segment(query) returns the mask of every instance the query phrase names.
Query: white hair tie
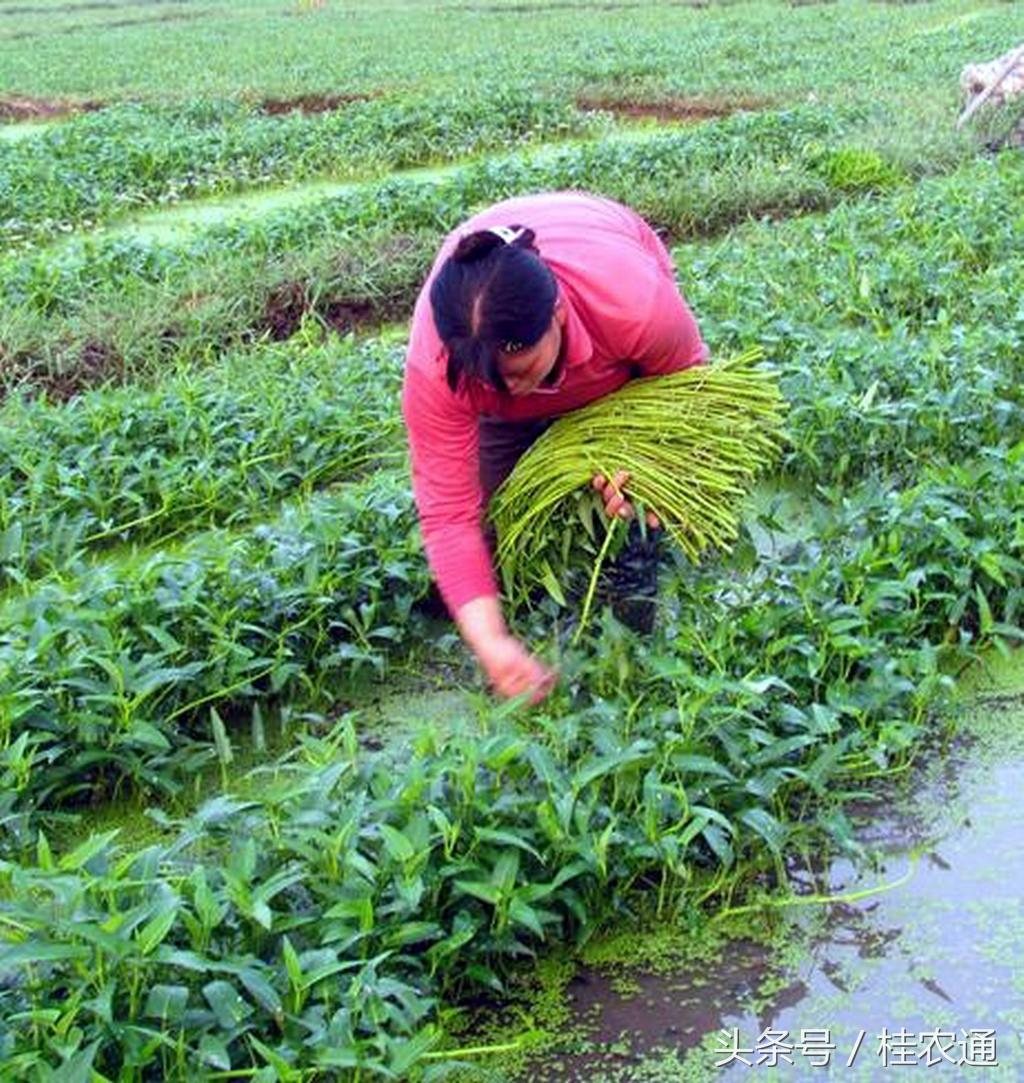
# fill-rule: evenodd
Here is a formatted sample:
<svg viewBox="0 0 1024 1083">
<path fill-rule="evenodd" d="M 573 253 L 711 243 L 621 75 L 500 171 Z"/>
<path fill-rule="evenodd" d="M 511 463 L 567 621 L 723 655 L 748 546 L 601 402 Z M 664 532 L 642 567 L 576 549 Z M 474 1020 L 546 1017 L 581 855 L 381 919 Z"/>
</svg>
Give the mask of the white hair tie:
<svg viewBox="0 0 1024 1083">
<path fill-rule="evenodd" d="M 488 231 L 500 238 L 506 245 L 513 244 L 524 232 L 523 228 L 518 228 L 514 229 L 506 226 L 495 226 L 493 227 L 488 227 Z"/>
</svg>

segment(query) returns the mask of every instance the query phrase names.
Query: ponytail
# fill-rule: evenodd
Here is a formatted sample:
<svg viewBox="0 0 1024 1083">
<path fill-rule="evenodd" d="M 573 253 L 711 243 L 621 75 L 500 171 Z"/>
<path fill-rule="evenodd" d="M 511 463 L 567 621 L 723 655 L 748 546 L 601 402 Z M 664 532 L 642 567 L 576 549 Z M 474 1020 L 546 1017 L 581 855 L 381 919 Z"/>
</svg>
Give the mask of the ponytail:
<svg viewBox="0 0 1024 1083">
<path fill-rule="evenodd" d="M 498 353 L 514 353 L 536 344 L 550 326 L 558 291 L 557 281 L 537 251 L 534 231 L 522 226 L 497 226 L 473 232 L 461 238 L 453 253 L 442 266 L 431 286 L 430 299 L 436 328 L 448 352 L 446 375 L 449 388 L 455 393 L 471 378 L 481 379 L 502 393 L 509 392 L 498 368 Z"/>
</svg>

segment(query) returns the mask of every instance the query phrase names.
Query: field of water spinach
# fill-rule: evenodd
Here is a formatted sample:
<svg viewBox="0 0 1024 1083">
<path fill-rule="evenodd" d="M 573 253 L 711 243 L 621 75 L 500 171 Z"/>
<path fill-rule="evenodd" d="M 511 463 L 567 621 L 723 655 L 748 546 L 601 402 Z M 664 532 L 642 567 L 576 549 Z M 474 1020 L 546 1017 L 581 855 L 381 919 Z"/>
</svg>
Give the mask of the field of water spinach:
<svg viewBox="0 0 1024 1083">
<path fill-rule="evenodd" d="M 1011 4 L 950 0 L 908 5 L 843 0 L 827 9 L 778 3 L 644 4 L 372 4 L 31 2 L 0 10 L 0 17 L 0 331 L 0 1078 L 21 1080 L 370 1079 L 512 1078 L 495 1057 L 544 1046 L 535 1021 L 495 1046 L 471 1027 L 473 1006 L 495 1005 L 557 945 L 581 946 L 624 920 L 699 931 L 722 908 L 784 899 L 795 853 L 860 853 L 845 809 L 848 800 L 940 753 L 955 723 L 944 707 L 957 675 L 986 648 L 1011 649 L 1024 634 L 1024 160 L 997 139 L 1017 119 L 1009 108 L 956 135 L 957 73 L 966 62 L 999 54 L 1024 35 L 1024 14 Z M 473 210 L 510 194 L 574 186 L 630 201 L 673 243 L 681 283 L 716 356 L 761 347 L 788 403 L 786 451 L 748 508 L 735 550 L 664 567 L 658 629 L 640 640 L 604 612 L 577 636 L 553 598 L 517 615 L 519 626 L 561 669 L 558 691 L 538 710 L 488 700 L 432 600 L 409 488 L 398 403 L 405 319 L 440 237 Z M 422 697 L 423 717 L 388 726 L 386 693 L 395 687 Z M 434 689 L 463 689 L 466 718 L 427 709 Z"/>
</svg>

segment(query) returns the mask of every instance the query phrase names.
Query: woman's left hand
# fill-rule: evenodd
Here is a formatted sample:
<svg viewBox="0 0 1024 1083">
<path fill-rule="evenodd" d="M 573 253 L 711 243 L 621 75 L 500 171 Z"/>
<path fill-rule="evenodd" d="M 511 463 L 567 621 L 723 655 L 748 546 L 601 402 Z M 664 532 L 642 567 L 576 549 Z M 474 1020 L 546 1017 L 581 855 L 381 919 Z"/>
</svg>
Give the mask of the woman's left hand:
<svg viewBox="0 0 1024 1083">
<path fill-rule="evenodd" d="M 596 474 L 592 480 L 592 486 L 600 494 L 605 506 L 605 513 L 610 518 L 618 517 L 627 521 L 634 516 L 635 510 L 623 491 L 630 474 L 627 471 L 620 470 L 609 480 L 602 474 Z M 654 513 L 646 512 L 646 524 L 653 529 L 660 527 L 660 521 Z"/>
</svg>

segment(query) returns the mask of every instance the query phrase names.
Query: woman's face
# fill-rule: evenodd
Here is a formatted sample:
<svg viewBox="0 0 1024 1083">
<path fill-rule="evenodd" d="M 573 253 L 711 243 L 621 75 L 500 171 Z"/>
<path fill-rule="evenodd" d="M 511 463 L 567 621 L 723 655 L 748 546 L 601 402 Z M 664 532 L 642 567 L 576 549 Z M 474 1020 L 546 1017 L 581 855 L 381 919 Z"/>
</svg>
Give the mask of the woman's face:
<svg viewBox="0 0 1024 1083">
<path fill-rule="evenodd" d="M 498 368 L 512 397 L 521 397 L 537 389 L 555 370 L 561 354 L 563 342 L 563 329 L 567 315 L 560 300 L 555 307 L 550 325 L 542 337 L 530 347 L 512 354 L 498 353 Z"/>
</svg>

